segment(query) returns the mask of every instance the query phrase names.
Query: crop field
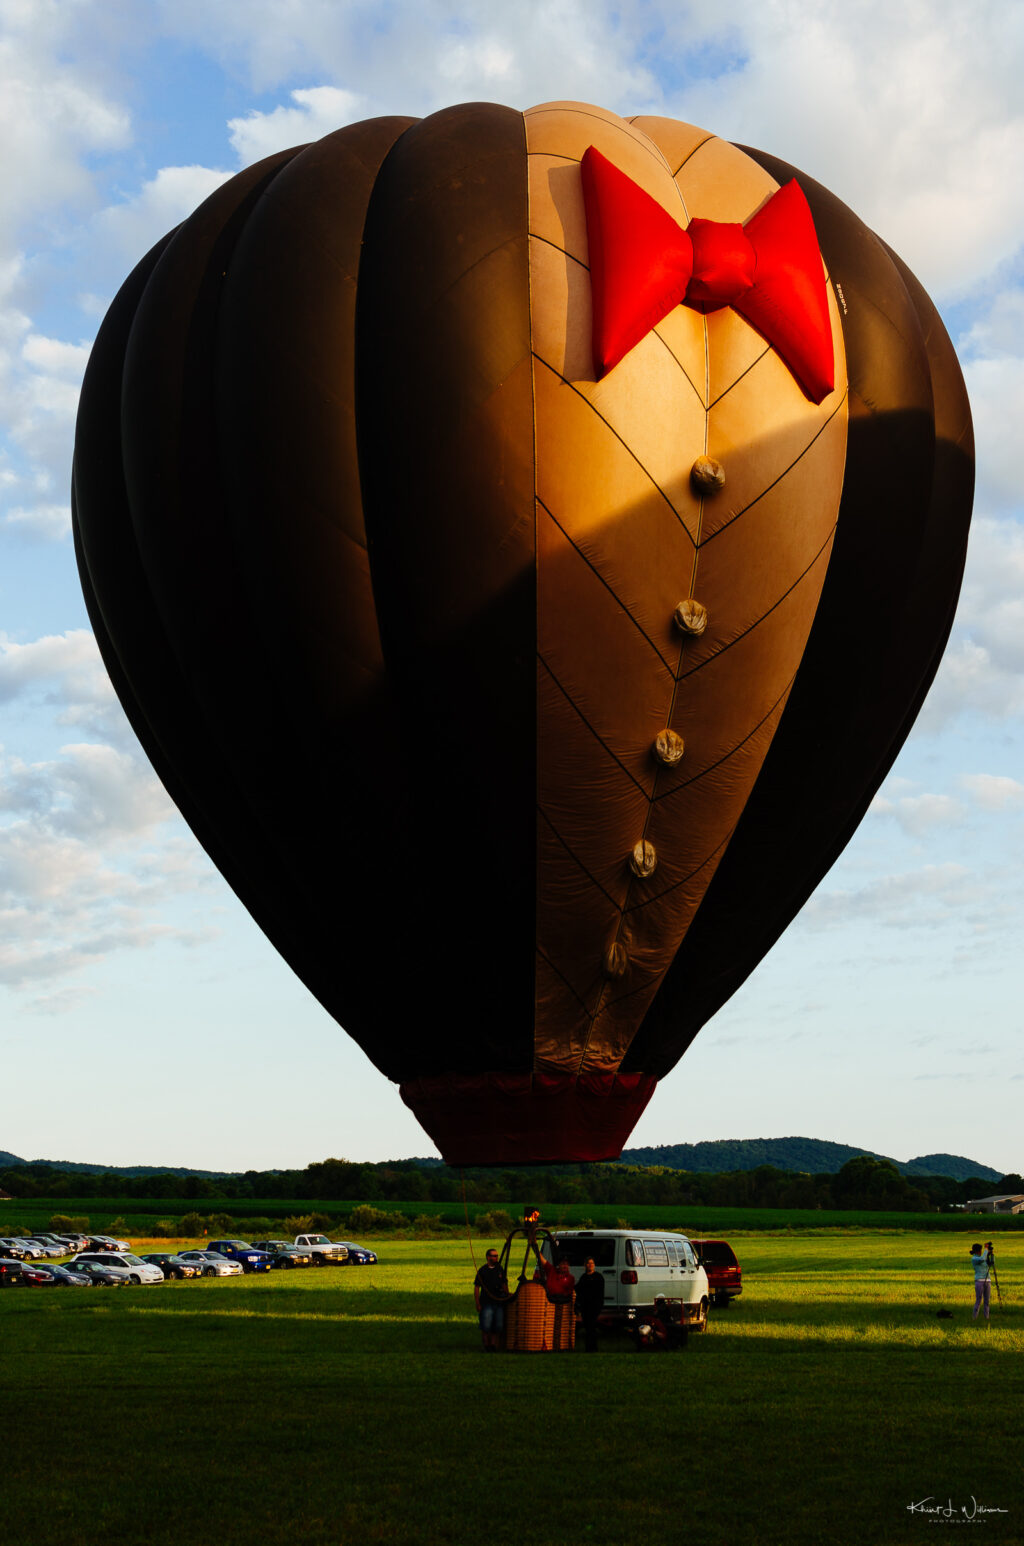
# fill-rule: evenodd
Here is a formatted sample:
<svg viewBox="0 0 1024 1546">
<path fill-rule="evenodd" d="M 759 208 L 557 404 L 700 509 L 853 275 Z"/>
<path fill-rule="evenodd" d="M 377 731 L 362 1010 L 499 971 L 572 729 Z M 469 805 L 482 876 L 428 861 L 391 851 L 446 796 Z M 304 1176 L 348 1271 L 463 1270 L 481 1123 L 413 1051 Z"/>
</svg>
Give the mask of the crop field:
<svg viewBox="0 0 1024 1546">
<path fill-rule="evenodd" d="M 975 1226 L 961 1213 L 908 1212 L 737 1207 L 713 1204 L 561 1203 L 544 1203 L 544 1218 L 553 1227 L 600 1227 L 671 1228 L 695 1236 L 757 1231 L 836 1229 L 848 1230 L 912 1230 L 961 1232 L 976 1227 L 1001 1234 L 1024 1233 L 1024 1215 L 990 1216 Z M 91 1229 L 106 1234 L 112 1221 L 122 1220 L 131 1239 L 151 1229 L 160 1218 L 177 1219 L 195 1209 L 202 1215 L 221 1214 L 233 1218 L 239 1232 L 246 1235 L 248 1219 L 279 1220 L 272 1233 L 283 1233 L 283 1219 L 317 1213 L 342 1221 L 360 1204 L 354 1201 L 294 1199 L 204 1199 L 92 1198 L 79 1199 L 45 1198 L 0 1202 L 0 1236 L 47 1228 L 53 1214 L 89 1217 Z M 369 1206 L 413 1221 L 419 1214 L 440 1219 L 443 1224 L 463 1229 L 465 1218 L 502 1209 L 516 1219 L 530 1198 L 519 1201 L 478 1202 L 374 1199 Z"/>
<path fill-rule="evenodd" d="M 1021 1412 L 1024 1407 L 1024 1239 L 1014 1233 L 996 1243 L 1003 1304 L 993 1303 L 991 1326 L 971 1321 L 970 1233 L 914 1232 L 731 1235 L 744 1270 L 744 1297 L 678 1354 L 637 1356 L 626 1338 L 608 1337 L 597 1354 L 482 1356 L 472 1305 L 473 1262 L 468 1241 L 368 1240 L 382 1257 L 376 1267 L 308 1270 L 119 1290 L 14 1289 L 0 1293 L 2 1466 L 0 1488 L 5 1539 L 138 1538 L 149 1542 L 287 1540 L 340 1546 L 369 1541 L 411 1546 L 473 1543 L 738 1546 L 941 1542 L 952 1525 L 991 1541 L 1024 1542 Z"/>
</svg>

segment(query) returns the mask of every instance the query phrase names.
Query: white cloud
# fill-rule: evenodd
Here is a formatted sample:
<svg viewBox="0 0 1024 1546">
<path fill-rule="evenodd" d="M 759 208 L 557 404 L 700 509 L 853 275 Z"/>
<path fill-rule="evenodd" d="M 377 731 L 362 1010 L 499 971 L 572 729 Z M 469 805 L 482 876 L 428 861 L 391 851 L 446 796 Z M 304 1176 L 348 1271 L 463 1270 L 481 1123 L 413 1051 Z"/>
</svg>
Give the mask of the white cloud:
<svg viewBox="0 0 1024 1546">
<path fill-rule="evenodd" d="M 81 740 L 62 745 L 56 755 L 33 761 L 0 754 L 0 983 L 21 990 L 63 979 L 112 953 L 143 948 L 163 939 L 189 944 L 210 931 L 193 920 L 183 926 L 168 920 L 168 905 L 179 895 L 195 896 L 213 884 L 214 876 L 124 723 L 91 634 L 81 630 L 20 645 L 0 638 L 0 702 L 35 708 L 37 716 L 47 712 L 55 722 L 82 724 L 89 730 L 124 729 L 123 744 Z M 46 995 L 38 1007 L 50 1013 L 75 1002 L 61 993 Z"/>
<path fill-rule="evenodd" d="M 962 713 L 977 713 L 993 719 L 1006 720 L 1024 712 L 1024 523 L 982 515 L 973 520 L 967 563 L 955 630 L 917 724 L 923 732 L 939 733 Z"/>
<path fill-rule="evenodd" d="M 91 347 L 90 343 L 71 344 L 37 334 L 29 334 L 21 350 L 24 361 L 43 375 L 67 377 L 77 386 L 81 383 Z"/>
<path fill-rule="evenodd" d="M 134 266 L 156 242 L 190 215 L 202 202 L 231 176 L 231 172 L 197 165 L 163 167 L 133 195 L 103 210 L 96 219 L 96 232 L 100 245 L 116 254 L 119 267 Z"/>
<path fill-rule="evenodd" d="M 892 800 L 880 795 L 875 798 L 870 808 L 874 814 L 892 817 L 907 835 L 917 839 L 936 829 L 961 825 L 966 817 L 963 808 L 959 801 L 947 796 L 928 793 L 914 796 L 905 796 Z"/>
<path fill-rule="evenodd" d="M 828 185 L 901 254 L 931 292 L 951 293 L 994 271 L 1018 250 L 1024 225 L 1024 183 L 1018 172 L 1024 153 L 1024 109 L 1019 86 L 1024 40 L 1024 12 L 993 0 L 977 0 L 969 7 L 938 6 L 919 0 L 893 6 L 889 0 L 823 0 L 812 8 L 799 0 L 771 0 L 752 8 L 742 0 L 722 0 L 713 13 L 691 8 L 666 21 L 675 49 L 733 35 L 733 66 L 717 78 L 684 90 L 672 106 L 678 113 L 730 138 L 779 155 Z"/>
<path fill-rule="evenodd" d="M 359 118 L 363 99 L 355 93 L 330 86 L 322 86 L 291 92 L 294 107 L 279 106 L 270 112 L 251 111 L 247 116 L 229 120 L 228 126 L 231 143 L 242 165 L 247 166 L 276 152 L 315 140 Z"/>
<path fill-rule="evenodd" d="M 958 780 L 959 785 L 969 793 L 977 805 L 988 811 L 1003 811 L 1024 806 L 1024 784 L 1008 776 L 979 773 L 961 775 Z"/>
<path fill-rule="evenodd" d="M 800 914 L 801 923 L 812 929 L 845 928 L 859 920 L 899 929 L 928 928 L 953 920 L 974 894 L 975 888 L 968 871 L 957 863 L 944 863 L 896 875 L 882 876 L 857 888 L 818 890 Z"/>
<path fill-rule="evenodd" d="M 1020 426 L 1024 419 L 1024 357 L 1005 354 L 1000 357 L 969 360 L 964 364 L 964 374 L 974 418 L 978 476 L 978 505 L 985 510 L 1005 510 L 1024 506 L 1024 483 L 1019 445 Z"/>
<path fill-rule="evenodd" d="M 18 230 L 22 223 L 69 203 L 87 206 L 94 198 L 94 183 L 85 161 L 90 154 L 124 148 L 130 140 L 130 118 L 123 106 L 102 94 L 86 70 L 77 71 L 60 57 L 61 7 L 44 1 L 31 7 L 5 7 L 3 19 L 5 35 L 0 37 L 0 143 L 4 148 L 4 174 L 0 182 L 0 234 Z M 39 22 L 48 11 L 53 28 L 31 26 L 25 12 L 34 10 Z"/>
<path fill-rule="evenodd" d="M 133 838 L 175 815 L 175 810 L 154 774 L 140 765 L 140 755 L 120 751 L 110 746 L 84 743 L 63 746 L 58 761 L 29 765 L 16 761 L 0 768 L 0 810 L 44 817 L 54 833 L 105 843 Z"/>
<path fill-rule="evenodd" d="M 1016 286 L 998 291 L 991 301 L 986 312 L 974 322 L 959 341 L 961 355 L 987 359 L 995 359 L 1011 356 L 1024 359 L 1024 292 Z"/>
<path fill-rule="evenodd" d="M 203 0 L 163 0 L 160 13 L 163 29 L 237 65 L 245 60 L 253 88 L 265 93 L 301 77 L 364 99 L 366 116 L 382 113 L 421 115 L 460 100 L 496 100 L 520 108 L 550 99 L 575 98 L 630 112 L 657 102 L 660 94 L 653 71 L 642 59 L 649 37 L 667 24 L 675 9 L 667 3 L 621 8 L 606 0 L 524 0 L 512 7 L 503 0 L 403 0 L 382 8 L 378 0 L 349 0 L 344 6 L 324 4 L 322 0 L 292 0 L 286 7 L 272 0 L 252 0 L 244 7 L 211 7 Z"/>
<path fill-rule="evenodd" d="M 44 541 L 59 541 L 71 536 L 71 513 L 69 505 L 41 503 L 31 508 L 17 507 L 7 512 L 4 518 L 5 524 Z"/>
<path fill-rule="evenodd" d="M 70 483 L 71 452 L 80 386 L 90 348 L 89 342 L 70 343 L 31 331 L 30 319 L 14 306 L 2 306 L 22 279 L 22 264 L 12 260 L 0 275 L 0 420 L 6 428 L 9 446 L 7 474 L 0 483 L 0 495 L 6 493 L 18 503 L 6 514 L 6 523 L 17 531 L 45 540 L 60 540 L 70 531 L 68 506 L 54 499 L 55 491 L 65 492 Z"/>
<path fill-rule="evenodd" d="M 45 688 L 48 700 L 62 704 L 107 703 L 114 699 L 113 689 L 106 674 L 94 637 L 90 631 L 78 628 L 59 635 L 45 636 L 24 645 L 0 636 L 0 704 L 37 689 Z"/>
</svg>

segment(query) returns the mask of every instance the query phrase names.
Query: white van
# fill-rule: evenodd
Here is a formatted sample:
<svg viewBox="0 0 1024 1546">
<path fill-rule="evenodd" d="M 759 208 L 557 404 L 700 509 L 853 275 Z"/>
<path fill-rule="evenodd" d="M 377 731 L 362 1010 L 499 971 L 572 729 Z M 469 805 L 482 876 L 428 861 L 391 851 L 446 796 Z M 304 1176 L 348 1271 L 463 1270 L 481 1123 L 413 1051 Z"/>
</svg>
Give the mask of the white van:
<svg viewBox="0 0 1024 1546">
<path fill-rule="evenodd" d="M 697 1260 L 692 1245 L 685 1236 L 661 1231 L 594 1229 L 553 1231 L 555 1261 L 565 1257 L 578 1281 L 587 1259 L 592 1257 L 605 1282 L 603 1320 L 629 1324 L 653 1308 L 655 1296 L 663 1293 L 682 1321 L 698 1332 L 706 1328 L 710 1295 L 706 1273 Z"/>
</svg>

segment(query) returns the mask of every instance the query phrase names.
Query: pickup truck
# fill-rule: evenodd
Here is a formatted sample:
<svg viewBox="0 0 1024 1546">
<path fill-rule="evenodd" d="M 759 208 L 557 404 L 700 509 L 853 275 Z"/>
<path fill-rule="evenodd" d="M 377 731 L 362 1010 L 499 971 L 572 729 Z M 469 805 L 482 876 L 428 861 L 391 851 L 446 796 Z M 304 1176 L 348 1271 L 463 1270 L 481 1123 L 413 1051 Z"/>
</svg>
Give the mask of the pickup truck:
<svg viewBox="0 0 1024 1546">
<path fill-rule="evenodd" d="M 270 1254 L 256 1248 L 248 1242 L 237 1239 L 222 1239 L 208 1242 L 207 1249 L 239 1263 L 246 1274 L 270 1270 L 274 1260 Z"/>
<path fill-rule="evenodd" d="M 307 1251 L 311 1254 L 314 1266 L 344 1263 L 348 1257 L 348 1249 L 345 1244 L 331 1242 L 325 1234 L 306 1234 L 295 1237 L 294 1246 Z"/>
</svg>

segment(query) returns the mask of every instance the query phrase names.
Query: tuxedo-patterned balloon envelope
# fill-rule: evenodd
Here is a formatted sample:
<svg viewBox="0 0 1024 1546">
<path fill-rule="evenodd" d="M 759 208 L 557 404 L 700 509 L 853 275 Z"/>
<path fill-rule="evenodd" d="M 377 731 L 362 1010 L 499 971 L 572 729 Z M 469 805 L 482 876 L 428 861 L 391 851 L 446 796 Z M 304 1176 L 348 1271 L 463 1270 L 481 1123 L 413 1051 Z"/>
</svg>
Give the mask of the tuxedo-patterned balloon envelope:
<svg viewBox="0 0 1024 1546">
<path fill-rule="evenodd" d="M 835 197 L 791 167 L 682 123 L 557 102 L 525 112 L 473 103 L 423 119 L 372 119 L 262 162 L 227 182 L 141 262 L 110 307 L 87 370 L 76 440 L 73 512 L 83 586 L 104 659 L 139 738 L 200 841 L 291 967 L 400 1091 L 448 1160 L 463 1164 L 615 1157 L 656 1085 L 785 928 L 846 843 L 908 732 L 941 656 L 959 589 L 973 486 L 970 413 L 954 352 L 930 301 L 899 259 Z"/>
</svg>

